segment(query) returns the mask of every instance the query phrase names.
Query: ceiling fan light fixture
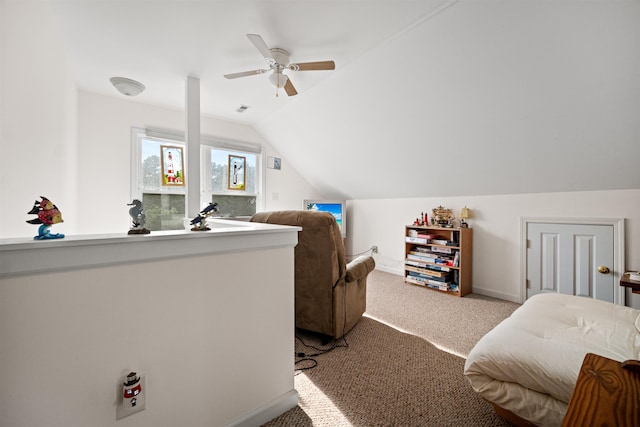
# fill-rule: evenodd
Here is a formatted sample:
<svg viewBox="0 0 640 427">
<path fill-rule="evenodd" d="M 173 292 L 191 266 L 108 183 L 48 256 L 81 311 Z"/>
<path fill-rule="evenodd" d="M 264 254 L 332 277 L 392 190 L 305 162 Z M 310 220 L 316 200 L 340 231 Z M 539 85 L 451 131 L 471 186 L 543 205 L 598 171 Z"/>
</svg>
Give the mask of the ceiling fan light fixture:
<svg viewBox="0 0 640 427">
<path fill-rule="evenodd" d="M 273 72 L 269 77 L 270 82 L 277 88 L 283 88 L 286 83 L 289 77 L 282 73 L 277 72 Z"/>
<path fill-rule="evenodd" d="M 122 77 L 113 77 L 109 80 L 115 88 L 121 93 L 127 96 L 137 96 L 145 90 L 145 86 L 141 83 L 134 80 Z"/>
</svg>

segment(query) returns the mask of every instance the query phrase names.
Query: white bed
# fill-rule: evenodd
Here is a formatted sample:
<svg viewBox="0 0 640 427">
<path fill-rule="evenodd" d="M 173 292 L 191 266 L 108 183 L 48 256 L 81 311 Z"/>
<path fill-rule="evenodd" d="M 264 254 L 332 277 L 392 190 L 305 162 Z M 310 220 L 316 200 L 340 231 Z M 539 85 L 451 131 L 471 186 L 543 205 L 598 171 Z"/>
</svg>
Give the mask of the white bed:
<svg viewBox="0 0 640 427">
<path fill-rule="evenodd" d="M 520 418 L 540 426 L 561 426 L 584 356 L 588 353 L 594 353 L 616 360 L 640 359 L 640 310 L 588 298 L 557 294 L 545 293 L 531 297 L 509 317 L 484 336 L 471 351 L 465 363 L 464 373 L 475 391 L 488 401 L 498 406 L 497 410 L 506 410 Z"/>
</svg>

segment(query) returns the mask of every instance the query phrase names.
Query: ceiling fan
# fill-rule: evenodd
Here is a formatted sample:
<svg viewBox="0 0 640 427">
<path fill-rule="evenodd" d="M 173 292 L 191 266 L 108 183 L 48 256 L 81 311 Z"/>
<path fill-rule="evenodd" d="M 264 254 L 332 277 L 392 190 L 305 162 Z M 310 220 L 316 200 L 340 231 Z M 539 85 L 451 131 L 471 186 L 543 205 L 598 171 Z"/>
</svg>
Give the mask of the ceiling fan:
<svg viewBox="0 0 640 427">
<path fill-rule="evenodd" d="M 269 68 L 229 74 L 224 75 L 225 78 L 232 79 L 271 72 L 269 79 L 276 88 L 276 97 L 278 88 L 284 88 L 288 96 L 292 96 L 297 95 L 297 91 L 286 74 L 283 73 L 284 70 L 298 71 L 321 70 L 335 70 L 335 65 L 334 61 L 326 61 L 299 63 L 289 63 L 289 53 L 282 49 L 268 47 L 261 36 L 256 34 L 247 34 L 247 36 L 265 59 Z"/>
</svg>

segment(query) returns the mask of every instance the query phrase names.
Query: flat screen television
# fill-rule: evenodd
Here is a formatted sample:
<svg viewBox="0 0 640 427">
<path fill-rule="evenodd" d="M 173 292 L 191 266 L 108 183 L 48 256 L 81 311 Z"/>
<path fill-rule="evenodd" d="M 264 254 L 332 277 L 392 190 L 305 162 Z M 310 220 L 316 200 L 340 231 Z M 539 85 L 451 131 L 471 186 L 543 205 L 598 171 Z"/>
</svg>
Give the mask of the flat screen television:
<svg viewBox="0 0 640 427">
<path fill-rule="evenodd" d="M 329 212 L 334 216 L 339 227 L 343 238 L 346 238 L 346 202 L 339 200 L 303 200 L 303 210 L 312 210 L 325 212 Z"/>
</svg>

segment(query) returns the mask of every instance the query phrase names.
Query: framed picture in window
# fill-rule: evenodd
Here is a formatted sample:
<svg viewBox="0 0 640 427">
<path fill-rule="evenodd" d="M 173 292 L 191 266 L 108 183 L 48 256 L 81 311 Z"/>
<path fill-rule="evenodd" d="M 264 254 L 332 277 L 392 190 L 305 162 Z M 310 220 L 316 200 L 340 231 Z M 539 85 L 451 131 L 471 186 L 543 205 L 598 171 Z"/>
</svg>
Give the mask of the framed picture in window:
<svg viewBox="0 0 640 427">
<path fill-rule="evenodd" d="M 174 146 L 161 146 L 161 159 L 162 181 L 162 186 L 167 186 L 176 187 L 185 185 L 184 162 L 183 148 Z"/>
<path fill-rule="evenodd" d="M 246 166 L 246 157 L 231 155 L 231 153 L 228 157 L 229 170 L 228 173 L 228 190 L 245 190 Z"/>
</svg>

